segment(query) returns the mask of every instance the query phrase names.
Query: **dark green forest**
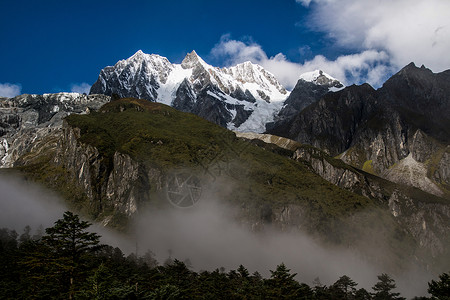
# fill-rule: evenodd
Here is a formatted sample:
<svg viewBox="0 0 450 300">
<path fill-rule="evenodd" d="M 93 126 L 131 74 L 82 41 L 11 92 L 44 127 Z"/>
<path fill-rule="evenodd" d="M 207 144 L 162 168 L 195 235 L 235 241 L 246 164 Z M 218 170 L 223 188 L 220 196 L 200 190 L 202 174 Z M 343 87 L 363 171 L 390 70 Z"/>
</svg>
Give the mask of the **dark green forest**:
<svg viewBox="0 0 450 300">
<path fill-rule="evenodd" d="M 281 262 L 274 270 L 270 270 L 271 278 L 264 278 L 257 272 L 251 274 L 242 264 L 235 270 L 225 271 L 222 267 L 212 271 L 193 271 L 188 260 L 183 262 L 170 257 L 160 266 L 150 250 L 138 258 L 134 253 L 126 256 L 119 248 L 101 244 L 99 235 L 88 230 L 91 223 L 81 220 L 79 216 L 68 211 L 53 226 L 44 230 L 37 230 L 36 234 L 32 235 L 32 230 L 28 225 L 20 235 L 14 230 L 4 228 L 0 229 L 0 299 L 404 299 L 396 290 L 395 281 L 387 274 L 378 275 L 378 280 L 369 291 L 363 288 L 357 288 L 357 283 L 345 274 L 330 286 L 322 285 L 318 277 L 311 285 L 298 282 L 288 267 Z M 428 291 L 433 297 L 416 297 L 413 299 L 450 299 L 450 275 L 444 272 L 439 278 L 428 283 Z"/>
</svg>

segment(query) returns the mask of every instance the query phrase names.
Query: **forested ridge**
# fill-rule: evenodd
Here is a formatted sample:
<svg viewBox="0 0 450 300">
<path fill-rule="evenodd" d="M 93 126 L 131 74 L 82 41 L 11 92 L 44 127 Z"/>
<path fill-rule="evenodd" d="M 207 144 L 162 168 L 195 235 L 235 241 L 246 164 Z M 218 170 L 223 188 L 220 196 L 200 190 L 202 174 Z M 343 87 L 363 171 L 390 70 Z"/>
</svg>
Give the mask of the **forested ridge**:
<svg viewBox="0 0 450 300">
<path fill-rule="evenodd" d="M 15 231 L 5 228 L 0 229 L 0 299 L 405 299 L 396 290 L 395 282 L 388 274 L 381 274 L 371 290 L 359 288 L 357 283 L 346 275 L 339 277 L 335 283 L 329 286 L 323 285 L 318 277 L 311 285 L 298 282 L 288 267 L 281 262 L 268 278 L 264 278 L 257 272 L 251 274 L 242 264 L 235 270 L 225 271 L 223 267 L 212 271 L 192 271 L 189 261 L 181 261 L 170 257 L 160 266 L 150 250 L 140 257 L 133 254 L 126 256 L 119 248 L 100 244 L 100 236 L 87 230 L 91 224 L 80 219 L 78 215 L 68 211 L 52 226 L 31 236 L 31 229 L 28 225 L 20 235 Z M 413 299 L 450 299 L 450 277 L 448 273 L 442 273 L 439 278 L 428 283 L 431 298 L 423 297 L 416 297 Z"/>
</svg>

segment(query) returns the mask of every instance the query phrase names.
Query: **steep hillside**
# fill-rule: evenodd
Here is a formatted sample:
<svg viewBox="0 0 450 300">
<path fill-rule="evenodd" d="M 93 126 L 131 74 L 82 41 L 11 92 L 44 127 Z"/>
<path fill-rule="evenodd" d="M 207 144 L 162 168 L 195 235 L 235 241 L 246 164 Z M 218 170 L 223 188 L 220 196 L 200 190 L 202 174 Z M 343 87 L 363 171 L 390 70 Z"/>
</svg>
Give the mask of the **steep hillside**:
<svg viewBox="0 0 450 300">
<path fill-rule="evenodd" d="M 449 157 L 450 100 L 449 71 L 435 74 L 424 67 L 418 68 L 411 63 L 389 79 L 378 91 L 366 84 L 359 86 L 351 86 L 335 93 L 329 93 L 277 127 L 269 128 L 269 132 L 320 148 L 333 156 L 337 156 L 353 166 L 400 183 L 407 183 L 439 196 L 449 197 L 449 179 L 447 170 L 450 164 Z M 411 154 L 407 161 L 413 160 L 421 165 L 425 172 L 404 172 L 404 168 L 397 167 Z"/>
<path fill-rule="evenodd" d="M 314 236 L 318 239 L 334 245 L 348 245 L 390 269 L 402 268 L 404 262 L 416 256 L 423 263 L 433 268 L 445 261 L 446 238 L 420 245 L 420 237 L 414 235 L 390 213 L 388 203 L 375 197 L 365 197 L 338 187 L 315 174 L 309 163 L 293 160 L 280 151 L 267 151 L 265 146 L 236 138 L 234 133 L 192 114 L 184 113 L 162 104 L 136 99 L 122 99 L 108 103 L 98 111 L 85 115 L 72 115 L 66 118 L 64 127 L 55 131 L 15 162 L 15 168 L 27 176 L 59 191 L 74 207 L 106 225 L 125 229 L 130 218 L 144 208 L 195 209 L 196 201 L 209 201 L 213 198 L 237 208 L 235 218 L 256 232 L 270 225 L 285 231 L 300 230 Z M 381 244 L 388 248 L 388 257 L 375 250 Z M 426 211 L 436 211 L 438 207 L 426 206 Z M 425 233 L 435 238 L 437 233 Z M 376 235 L 379 239 L 366 239 Z"/>
<path fill-rule="evenodd" d="M 450 237 L 447 233 L 450 229 L 450 203 L 445 199 L 424 192 L 409 185 L 397 184 L 351 166 L 338 159 L 331 157 L 323 151 L 308 145 L 304 145 L 289 139 L 268 134 L 242 133 L 235 133 L 240 137 L 251 140 L 268 150 L 291 158 L 302 163 L 315 173 L 331 183 L 344 189 L 371 199 L 384 205 L 401 225 L 415 238 L 422 247 L 426 248 L 435 254 L 442 253 L 442 258 L 448 255 L 445 249 L 450 245 Z M 260 141 L 266 142 L 261 145 Z M 286 151 L 281 151 L 279 147 Z"/>
<path fill-rule="evenodd" d="M 65 119 L 67 123 L 63 131 L 64 137 L 51 163 L 76 164 L 64 167 L 69 170 L 75 168 L 78 179 L 84 178 L 85 188 L 91 186 L 91 199 L 99 202 L 109 198 L 114 201 L 117 194 L 108 196 L 107 189 L 113 187 L 112 178 L 117 175 L 116 184 L 128 184 L 127 198 L 123 199 L 128 209 L 118 209 L 119 205 L 114 205 L 116 212 L 131 216 L 143 204 L 149 201 L 166 201 L 157 195 L 133 195 L 132 190 L 139 194 L 149 190 L 157 193 L 162 191 L 171 175 L 178 172 L 188 172 L 205 181 L 207 187 L 214 182 L 226 181 L 232 189 L 223 196 L 228 202 L 252 204 L 264 210 L 265 205 L 280 207 L 284 205 L 309 205 L 314 203 L 326 215 L 342 218 L 352 210 L 375 205 L 368 200 L 344 191 L 328 183 L 302 165 L 238 139 L 233 133 L 192 114 L 183 113 L 165 105 L 142 100 L 124 99 L 111 102 L 96 112 L 86 115 L 72 115 Z M 30 166 L 40 156 L 38 151 L 23 156 L 16 165 Z M 96 218 L 105 212 L 105 206 L 91 211 Z M 270 209 L 264 212 L 264 217 L 271 221 L 273 217 Z M 122 160 L 126 162 L 121 173 L 116 170 Z M 262 211 L 257 210 L 255 215 L 250 217 L 260 220 Z M 76 151 L 88 151 L 79 157 Z M 143 187 L 139 187 L 139 180 L 143 180 Z M 214 188 L 223 189 L 221 184 Z M 314 227 L 305 223 L 301 226 Z M 88 169 L 83 163 L 90 165 Z"/>
</svg>

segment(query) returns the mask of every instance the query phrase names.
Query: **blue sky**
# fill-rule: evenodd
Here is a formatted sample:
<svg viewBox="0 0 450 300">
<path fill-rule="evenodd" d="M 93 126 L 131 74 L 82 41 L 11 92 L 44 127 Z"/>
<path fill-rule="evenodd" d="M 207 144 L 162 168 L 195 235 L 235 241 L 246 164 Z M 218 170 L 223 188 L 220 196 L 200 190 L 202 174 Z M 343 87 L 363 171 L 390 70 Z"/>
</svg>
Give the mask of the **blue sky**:
<svg viewBox="0 0 450 300">
<path fill-rule="evenodd" d="M 0 0 L 2 15 L 0 19 L 0 96 L 10 96 L 21 93 L 47 93 L 65 91 L 83 91 L 93 84 L 102 68 L 129 57 L 140 49 L 147 53 L 154 53 L 167 57 L 172 63 L 179 63 L 188 52 L 194 50 L 209 63 L 216 66 L 230 65 L 248 60 L 258 63 L 276 75 L 286 87 L 292 88 L 301 73 L 319 68 L 348 84 L 368 82 L 377 87 L 389 76 L 411 61 L 419 65 L 423 64 L 435 71 L 450 69 L 450 0 L 311 0 L 205 1 L 201 0 L 171 1 L 68 1 L 12 1 Z"/>
</svg>

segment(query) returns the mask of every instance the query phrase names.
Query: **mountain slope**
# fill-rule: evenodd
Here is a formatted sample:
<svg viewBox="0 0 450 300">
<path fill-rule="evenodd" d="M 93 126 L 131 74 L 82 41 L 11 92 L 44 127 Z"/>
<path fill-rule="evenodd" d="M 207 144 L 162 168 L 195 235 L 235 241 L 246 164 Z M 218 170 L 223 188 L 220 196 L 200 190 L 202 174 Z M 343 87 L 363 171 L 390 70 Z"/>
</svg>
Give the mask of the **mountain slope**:
<svg viewBox="0 0 450 300">
<path fill-rule="evenodd" d="M 336 79 L 320 70 L 315 71 L 302 74 L 296 85 L 284 103 L 282 109 L 277 114 L 274 119 L 274 122 L 270 122 L 266 124 L 266 131 L 272 134 L 279 135 L 283 135 L 283 133 L 290 130 L 297 114 L 299 113 L 308 106 L 320 100 L 327 92 L 340 90 L 345 87 Z"/>
<path fill-rule="evenodd" d="M 273 75 L 265 70 L 261 66 L 246 62 L 227 68 L 219 68 L 209 65 L 193 51 L 187 55 L 181 64 L 172 64 L 166 58 L 153 54 L 149 55 L 139 51 L 128 59 L 119 61 L 115 66 L 107 67 L 101 70 L 99 77 L 92 87 L 90 93 L 111 95 L 116 94 L 120 97 L 133 97 L 163 103 L 174 107 L 181 111 L 192 112 L 212 122 L 231 129 L 264 131 L 266 123 L 273 120 L 273 116 L 281 107 L 281 103 L 289 94 Z"/>
<path fill-rule="evenodd" d="M 410 186 L 394 183 L 346 164 L 340 160 L 331 157 L 319 149 L 293 141 L 289 139 L 268 134 L 242 133 L 235 133 L 239 136 L 254 141 L 263 141 L 281 147 L 287 151 L 283 153 L 267 144 L 261 146 L 271 151 L 276 151 L 308 166 L 312 171 L 328 181 L 342 188 L 364 196 L 387 205 L 391 213 L 402 226 L 418 241 L 421 246 L 426 248 L 436 255 L 442 253 L 441 260 L 446 261 L 444 257 L 449 255 L 443 253 L 450 243 L 450 237 L 447 233 L 450 229 L 448 222 L 450 218 L 449 204 L 447 200 L 432 195 Z M 413 163 L 409 161 L 408 168 L 418 167 Z M 419 167 L 419 172 L 423 169 Z"/>
<path fill-rule="evenodd" d="M 411 154 L 413 159 L 425 165 L 427 178 L 422 177 L 415 187 L 431 186 L 425 181 L 430 180 L 433 186 L 426 190 L 441 196 L 449 195 L 449 176 L 445 170 L 449 165 L 448 143 L 450 135 L 450 100 L 449 71 L 435 74 L 424 67 L 418 68 L 411 63 L 389 79 L 378 91 L 366 84 L 359 86 L 351 86 L 335 93 L 326 94 L 317 102 L 312 104 L 297 114 L 288 122 L 269 129 L 269 133 L 275 133 L 322 149 L 333 156 L 338 156 L 349 164 L 381 176 L 386 176 L 391 168 L 389 179 L 405 182 L 401 177 L 401 172 L 395 174 L 396 165 Z"/>
<path fill-rule="evenodd" d="M 236 208 L 236 217 L 241 224 L 258 231 L 270 225 L 280 229 L 306 232 L 325 242 L 335 245 L 352 245 L 364 255 L 393 271 L 400 268 L 407 260 L 417 256 L 421 263 L 435 266 L 441 259 L 446 247 L 433 247 L 433 252 L 428 246 L 446 242 L 444 234 L 436 241 L 420 244 L 421 237 L 415 236 L 404 227 L 392 213 L 387 202 L 382 199 L 364 197 L 333 185 L 314 173 L 309 163 L 288 158 L 281 150 L 268 151 L 265 146 L 239 139 L 231 132 L 194 115 L 178 111 L 165 105 L 144 100 L 124 99 L 110 102 L 97 111 L 86 115 L 70 115 L 63 126 L 48 135 L 15 162 L 15 168 L 27 177 L 41 182 L 58 191 L 77 209 L 106 225 L 126 229 L 129 218 L 145 208 L 164 208 L 169 209 L 182 204 L 179 197 L 174 201 L 173 195 L 189 195 L 199 201 L 207 201 L 213 197 Z M 442 209 L 437 206 L 426 206 L 427 215 L 433 215 Z M 396 191 L 392 196 L 393 205 L 405 198 Z M 173 184 L 182 179 L 189 183 L 189 192 L 185 187 Z M 429 226 L 424 236 L 435 236 L 433 226 Z M 386 246 L 382 256 L 375 250 L 381 244 Z M 385 250 L 393 255 L 386 259 Z M 379 236 L 376 240 L 365 237 Z"/>
</svg>

